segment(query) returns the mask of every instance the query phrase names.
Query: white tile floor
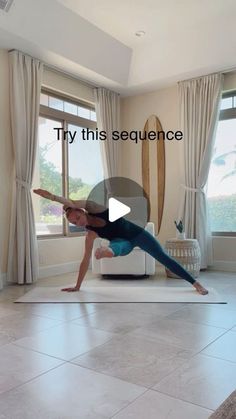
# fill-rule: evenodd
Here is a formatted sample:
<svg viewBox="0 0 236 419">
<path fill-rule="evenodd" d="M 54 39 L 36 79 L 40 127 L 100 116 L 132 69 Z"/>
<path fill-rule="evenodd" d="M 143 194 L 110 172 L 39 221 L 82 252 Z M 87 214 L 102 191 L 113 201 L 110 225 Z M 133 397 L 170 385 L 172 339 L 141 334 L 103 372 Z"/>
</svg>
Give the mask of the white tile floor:
<svg viewBox="0 0 236 419">
<path fill-rule="evenodd" d="M 214 288 L 229 301 L 227 305 L 198 304 L 119 303 L 75 304 L 13 304 L 15 300 L 33 286 L 10 285 L 0 292 L 0 419 L 131 419 L 206 419 L 236 387 L 236 274 L 209 271 L 200 274 L 202 284 Z M 38 281 L 35 286 L 61 286 L 73 283 L 75 275 L 70 274 Z M 160 285 L 178 286 L 180 279 L 166 279 L 159 275 L 157 280 Z"/>
</svg>

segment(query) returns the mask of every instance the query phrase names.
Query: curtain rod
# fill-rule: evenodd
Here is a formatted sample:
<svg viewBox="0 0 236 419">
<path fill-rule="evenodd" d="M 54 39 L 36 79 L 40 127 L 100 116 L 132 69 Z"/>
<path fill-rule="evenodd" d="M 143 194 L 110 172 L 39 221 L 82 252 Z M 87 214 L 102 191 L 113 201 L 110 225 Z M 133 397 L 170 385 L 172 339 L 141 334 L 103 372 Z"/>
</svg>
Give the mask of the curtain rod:
<svg viewBox="0 0 236 419">
<path fill-rule="evenodd" d="M 195 80 L 205 76 L 217 74 L 226 74 L 232 72 L 236 72 L 236 67 L 231 67 L 233 68 L 222 70 L 220 70 L 212 73 L 204 74 L 200 76 L 193 77 L 189 79 L 180 80 L 177 82 L 178 84 L 182 82 Z"/>
<path fill-rule="evenodd" d="M 67 72 L 64 70 L 59 69 L 55 66 L 44 63 L 44 67 L 48 70 L 51 70 L 58 73 L 62 75 L 64 75 L 72 79 L 73 80 L 79 81 L 86 86 L 93 88 L 98 88 L 99 86 L 91 82 L 91 83 L 84 80 L 74 75 L 69 72 Z"/>
<path fill-rule="evenodd" d="M 8 52 L 17 51 L 21 52 L 23 54 L 35 59 L 35 58 L 42 62 L 44 66 L 47 70 L 53 70 L 53 71 L 71 78 L 73 80 L 79 81 L 83 84 L 91 88 L 97 88 L 101 86 L 99 86 L 91 82 L 91 83 L 84 80 L 78 77 L 77 77 L 70 73 L 63 70 L 59 69 L 55 66 L 49 64 L 38 58 L 34 57 L 31 55 L 22 51 L 18 50 L 13 48 L 13 49 L 8 50 Z"/>
</svg>

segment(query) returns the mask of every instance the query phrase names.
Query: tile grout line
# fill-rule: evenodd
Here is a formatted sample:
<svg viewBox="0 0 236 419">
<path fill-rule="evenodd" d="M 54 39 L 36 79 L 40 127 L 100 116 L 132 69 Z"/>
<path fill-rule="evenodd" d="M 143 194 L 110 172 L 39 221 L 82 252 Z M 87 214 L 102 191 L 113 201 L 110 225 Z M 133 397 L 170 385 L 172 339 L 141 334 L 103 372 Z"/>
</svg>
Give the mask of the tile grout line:
<svg viewBox="0 0 236 419">
<path fill-rule="evenodd" d="M 225 332 L 219 336 L 218 337 L 208 344 L 202 349 L 197 353 L 199 354 L 208 347 L 214 343 L 219 339 L 223 337 L 224 335 L 228 333 L 229 330 L 225 330 Z"/>
<path fill-rule="evenodd" d="M 113 418 L 121 412 L 127 408 L 134 403 L 141 397 L 150 390 L 147 388 L 144 392 L 135 398 L 125 406 L 124 406 L 120 409 L 113 415 L 108 418 L 111 419 Z"/>
<path fill-rule="evenodd" d="M 69 361 L 62 360 L 63 362 L 56 366 L 49 369 L 50 370 L 45 371 L 26 381 L 1 393 L 0 392 L 0 397 L 5 394 L 21 387 L 37 379 L 42 376 L 47 374 L 52 371 L 64 365 L 69 364 L 72 366 L 81 368 L 85 370 L 89 370 L 97 375 L 101 375 L 106 377 L 113 378 L 122 382 L 144 389 L 144 393 L 150 389 L 146 387 L 139 384 L 132 383 L 128 381 L 121 379 L 121 378 L 109 375 L 102 372 L 97 371 L 90 368 L 86 367 L 76 364 L 74 364 Z M 140 397 L 140 394 L 139 396 L 136 397 Z"/>
<path fill-rule="evenodd" d="M 26 381 L 17 385 L 16 386 L 9 389 L 0 393 L 0 398 L 4 395 L 12 391 L 16 390 L 21 387 L 36 379 L 37 379 L 42 376 L 58 368 L 67 363 L 67 361 L 63 361 L 62 363 L 56 366 L 49 369 L 50 370 L 45 371 Z"/>
<path fill-rule="evenodd" d="M 205 406 L 199 405 L 197 404 L 184 399 L 178 398 L 175 396 L 160 390 L 157 390 L 153 388 L 152 390 L 156 392 L 170 397 L 176 400 L 182 401 L 182 402 L 190 404 L 194 406 L 195 406 L 214 412 L 215 410 Z"/>
<path fill-rule="evenodd" d="M 215 356 L 207 354 L 200 354 L 200 355 L 205 357 L 217 359 L 222 361 L 230 363 L 234 365 L 236 365 L 236 361 L 232 361 L 224 358 L 222 358 Z"/>
</svg>

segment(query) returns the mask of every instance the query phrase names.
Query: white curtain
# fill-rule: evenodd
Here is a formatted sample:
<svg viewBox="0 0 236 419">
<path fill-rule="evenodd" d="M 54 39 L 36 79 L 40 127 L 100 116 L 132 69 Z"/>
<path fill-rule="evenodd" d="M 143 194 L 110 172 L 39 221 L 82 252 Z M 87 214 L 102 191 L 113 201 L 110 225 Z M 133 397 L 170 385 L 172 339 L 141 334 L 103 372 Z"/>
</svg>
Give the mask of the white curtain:
<svg viewBox="0 0 236 419">
<path fill-rule="evenodd" d="M 16 282 L 20 284 L 31 283 L 37 280 L 38 270 L 37 239 L 36 239 L 34 218 L 31 195 L 31 188 L 36 154 L 38 121 L 41 83 L 43 64 L 39 61 L 18 51 L 14 50 L 9 52 L 10 92 L 10 111 L 12 138 L 15 163 L 15 182 L 13 190 L 11 218 L 9 247 L 8 258 L 7 282 Z"/>
<path fill-rule="evenodd" d="M 223 82 L 223 74 L 212 74 L 195 79 L 179 82 L 180 106 L 181 126 L 184 136 L 184 183 L 182 186 L 182 198 L 180 203 L 179 218 L 183 220 L 185 227 L 186 234 L 188 238 L 196 238 L 199 242 L 201 253 L 201 268 L 204 269 L 213 264 L 212 245 L 212 241 L 209 220 L 206 196 L 204 190 L 207 181 L 211 160 L 216 130 L 219 114 L 219 108 Z"/>
<path fill-rule="evenodd" d="M 0 292 L 3 287 L 2 270 L 1 272 L 2 260 L 2 253 L 1 242 L 0 245 Z"/>
<path fill-rule="evenodd" d="M 117 141 L 112 140 L 112 131 L 120 131 L 120 98 L 119 94 L 104 88 L 95 88 L 94 90 L 95 106 L 97 118 L 97 127 L 99 131 L 105 131 L 108 138 L 104 141 L 100 141 L 101 152 L 103 165 L 104 178 L 118 176 L 119 166 L 119 140 Z"/>
</svg>

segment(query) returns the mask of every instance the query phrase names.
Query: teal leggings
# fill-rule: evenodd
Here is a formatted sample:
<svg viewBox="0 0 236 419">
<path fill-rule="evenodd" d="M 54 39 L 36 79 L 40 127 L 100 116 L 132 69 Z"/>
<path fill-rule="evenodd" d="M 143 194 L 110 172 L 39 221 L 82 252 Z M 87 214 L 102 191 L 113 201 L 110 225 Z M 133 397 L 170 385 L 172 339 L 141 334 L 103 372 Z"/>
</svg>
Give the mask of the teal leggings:
<svg viewBox="0 0 236 419">
<path fill-rule="evenodd" d="M 138 246 L 139 247 L 160 262 L 171 271 L 180 277 L 192 284 L 194 284 L 196 281 L 181 265 L 167 254 L 156 239 L 150 233 L 144 230 L 134 238 L 128 240 L 119 238 L 111 240 L 109 246 L 113 251 L 115 256 L 123 256 L 128 254 L 132 251 L 134 247 Z"/>
</svg>

